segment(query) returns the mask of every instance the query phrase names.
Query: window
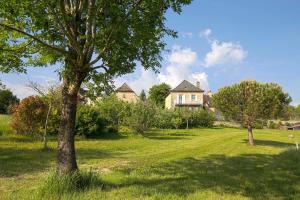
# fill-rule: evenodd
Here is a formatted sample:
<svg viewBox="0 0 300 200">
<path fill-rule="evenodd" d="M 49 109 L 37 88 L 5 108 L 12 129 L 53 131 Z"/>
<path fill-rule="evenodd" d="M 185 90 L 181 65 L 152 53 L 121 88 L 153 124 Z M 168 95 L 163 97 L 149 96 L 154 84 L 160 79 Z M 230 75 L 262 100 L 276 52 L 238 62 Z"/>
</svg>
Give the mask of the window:
<svg viewBox="0 0 300 200">
<path fill-rule="evenodd" d="M 196 101 L 196 95 L 191 95 L 191 101 Z"/>
<path fill-rule="evenodd" d="M 182 104 L 182 99 L 183 99 L 182 95 L 179 95 L 179 102 L 177 103 Z"/>
<path fill-rule="evenodd" d="M 123 98 L 126 98 L 125 94 L 123 94 Z"/>
</svg>

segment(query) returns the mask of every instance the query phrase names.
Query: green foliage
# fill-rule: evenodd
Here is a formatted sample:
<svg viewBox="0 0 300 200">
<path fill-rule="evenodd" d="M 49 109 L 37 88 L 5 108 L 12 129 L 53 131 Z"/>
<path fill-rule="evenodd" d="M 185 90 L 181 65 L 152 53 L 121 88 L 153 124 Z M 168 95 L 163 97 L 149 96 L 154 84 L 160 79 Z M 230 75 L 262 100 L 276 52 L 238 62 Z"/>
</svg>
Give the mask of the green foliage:
<svg viewBox="0 0 300 200">
<path fill-rule="evenodd" d="M 146 101 L 147 97 L 146 99 L 146 95 L 145 90 L 142 90 L 139 96 L 140 100 L 142 101 Z"/>
<path fill-rule="evenodd" d="M 97 174 L 90 172 L 83 172 L 85 171 L 79 172 L 78 171 L 67 175 L 59 175 L 56 173 L 52 173 L 46 180 L 44 184 L 40 187 L 38 192 L 40 197 L 44 199 L 47 198 L 53 199 L 51 198 L 60 199 L 64 194 L 72 195 L 81 191 L 95 187 L 101 187 L 103 184 L 99 178 Z"/>
<path fill-rule="evenodd" d="M 155 106 L 153 103 L 149 102 L 144 102 L 140 101 L 134 104 L 130 104 L 129 110 L 130 111 L 126 113 L 126 119 L 125 123 L 135 131 L 142 134 L 143 133 L 147 130 L 152 127 L 155 121 L 154 119 L 155 113 Z"/>
<path fill-rule="evenodd" d="M 165 129 L 172 128 L 178 128 L 182 123 L 182 121 L 180 117 L 178 112 L 173 111 L 175 110 L 164 109 L 159 107 L 156 109 L 155 120 L 155 125 L 153 125 L 157 128 Z"/>
<path fill-rule="evenodd" d="M 145 69 L 155 69 L 160 66 L 161 57 L 160 52 L 166 47 L 163 38 L 167 35 L 176 37 L 176 33 L 165 26 L 165 14 L 167 10 L 171 9 L 178 14 L 182 11 L 181 7 L 191 3 L 191 0 L 179 0 L 137 1 L 133 0 L 120 2 L 104 1 L 93 1 L 87 5 L 78 7 L 78 4 L 72 1 L 72 3 L 64 1 L 60 2 L 55 0 L 44 1 L 18 0 L 13 0 L 9 1 L 1 1 L 0 6 L 0 26 L 1 30 L 0 39 L 0 45 L 4 50 L 0 52 L 0 71 L 7 72 L 14 71 L 25 72 L 27 66 L 45 66 L 49 64 L 62 63 L 66 65 L 62 68 L 61 75 L 64 80 L 79 81 L 75 79 L 76 75 L 81 75 L 88 80 L 93 79 L 95 83 L 107 83 L 107 77 L 133 72 L 136 65 L 136 61 L 140 61 Z M 92 66 L 101 60 L 102 65 L 98 66 Z M 78 66 L 69 65 L 74 62 Z"/>
<path fill-rule="evenodd" d="M 209 128 L 213 127 L 215 120 L 215 116 L 207 111 L 200 109 L 202 110 L 199 110 L 192 112 L 192 117 L 191 126 L 196 127 L 204 127 Z"/>
<path fill-rule="evenodd" d="M 213 127 L 213 125 L 215 121 L 215 116 L 210 113 L 204 110 L 200 109 L 200 110 L 178 109 L 171 110 L 161 109 L 158 108 L 155 117 L 155 127 L 164 129 L 169 128 L 177 128 L 175 129 L 186 127 L 186 128 L 207 127 Z"/>
<path fill-rule="evenodd" d="M 296 120 L 300 119 L 300 106 L 294 107 L 296 106 L 289 105 L 291 106 L 287 106 L 284 111 L 284 113 L 282 117 L 284 118 L 282 119 L 289 120 Z"/>
<path fill-rule="evenodd" d="M 78 108 L 77 112 L 76 127 L 75 133 L 78 135 L 86 137 L 91 137 L 99 135 L 105 131 L 106 126 L 106 122 L 101 116 L 99 111 L 96 107 L 84 105 L 82 105 Z"/>
<path fill-rule="evenodd" d="M 1 86 L 1 81 L 0 84 L 0 114 L 9 114 L 12 106 L 19 103 L 19 99 L 14 95 L 13 94 L 9 89 L 6 89 L 2 84 Z"/>
<path fill-rule="evenodd" d="M 273 119 L 280 117 L 283 114 L 284 110 L 291 100 L 288 94 L 283 92 L 282 88 L 278 85 L 273 83 L 259 83 L 255 81 L 242 81 L 244 82 L 220 89 L 213 97 L 213 105 L 228 119 L 236 121 L 246 125 L 252 125 L 256 120 Z"/>
<path fill-rule="evenodd" d="M 159 107 L 164 108 L 165 106 L 165 99 L 168 95 L 171 89 L 171 88 L 168 84 L 164 83 L 161 84 L 152 86 L 149 91 L 149 100 L 153 102 Z"/>
<path fill-rule="evenodd" d="M 126 103 L 118 99 L 116 95 L 112 94 L 112 95 L 105 97 L 102 100 L 98 102 L 97 106 L 99 110 L 101 117 L 102 117 L 110 124 L 114 126 L 118 126 L 121 123 L 125 116 L 127 111 L 126 108 Z"/>
</svg>

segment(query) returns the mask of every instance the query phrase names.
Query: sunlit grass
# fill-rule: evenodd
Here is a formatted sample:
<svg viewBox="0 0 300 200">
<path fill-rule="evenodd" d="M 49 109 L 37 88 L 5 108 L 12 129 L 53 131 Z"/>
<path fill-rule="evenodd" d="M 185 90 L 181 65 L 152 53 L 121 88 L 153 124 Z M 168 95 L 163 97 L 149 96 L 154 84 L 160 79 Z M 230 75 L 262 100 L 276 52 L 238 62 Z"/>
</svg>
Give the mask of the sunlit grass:
<svg viewBox="0 0 300 200">
<path fill-rule="evenodd" d="M 91 172 L 94 180 L 102 180 L 91 182 L 91 187 L 73 192 L 57 192 L 59 189 L 57 179 L 51 179 L 55 167 L 56 155 L 56 150 L 46 152 L 41 150 L 41 142 L 20 136 L 0 136 L 0 199 L 132 199 L 242 199 L 300 199 L 300 151 L 295 150 L 295 146 L 288 136 L 291 132 L 275 130 L 255 130 L 254 134 L 257 146 L 252 147 L 247 145 L 247 137 L 246 130 L 240 129 L 216 129 L 166 130 L 155 130 L 148 132 L 145 136 L 125 135 L 117 135 L 100 139 L 77 139 L 76 144 L 78 165 L 81 171 Z M 49 144 L 54 150 L 57 144 L 55 140 L 51 140 Z M 300 136 L 300 132 L 293 132 L 296 138 Z M 44 196 L 38 195 L 41 190 L 45 192 Z M 47 194 L 47 184 L 49 189 Z"/>
</svg>

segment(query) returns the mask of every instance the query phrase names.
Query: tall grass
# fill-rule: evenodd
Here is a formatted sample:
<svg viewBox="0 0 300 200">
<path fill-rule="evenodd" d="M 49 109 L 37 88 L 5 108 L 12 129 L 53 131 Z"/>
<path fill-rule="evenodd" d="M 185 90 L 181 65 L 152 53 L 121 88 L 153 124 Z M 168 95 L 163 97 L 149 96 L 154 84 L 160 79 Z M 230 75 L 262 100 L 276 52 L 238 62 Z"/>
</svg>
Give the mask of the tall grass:
<svg viewBox="0 0 300 200">
<path fill-rule="evenodd" d="M 50 175 L 46 180 L 44 184 L 40 187 L 38 192 L 38 196 L 45 199 L 45 198 L 50 199 L 58 199 L 62 196 L 66 195 L 70 196 L 76 195 L 76 193 L 82 192 L 95 187 L 99 188 L 103 188 L 103 183 L 101 181 L 99 177 L 96 173 L 80 171 L 81 172 L 77 171 L 69 175 L 58 175 L 58 174 L 54 172 L 50 174 Z"/>
<path fill-rule="evenodd" d="M 1 115 L 0 113 L 0 135 L 7 134 L 12 132 L 12 130 L 9 123 L 10 123 L 11 117 L 8 115 Z"/>
</svg>

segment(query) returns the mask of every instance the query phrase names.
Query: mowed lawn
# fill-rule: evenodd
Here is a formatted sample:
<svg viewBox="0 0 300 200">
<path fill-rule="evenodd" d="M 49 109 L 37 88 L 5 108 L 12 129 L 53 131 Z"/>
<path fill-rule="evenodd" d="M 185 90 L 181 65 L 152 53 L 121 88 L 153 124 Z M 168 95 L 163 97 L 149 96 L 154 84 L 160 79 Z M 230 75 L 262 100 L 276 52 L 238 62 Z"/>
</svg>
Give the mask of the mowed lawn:
<svg viewBox="0 0 300 200">
<path fill-rule="evenodd" d="M 70 195 L 66 194 L 60 199 L 175 199 L 300 199 L 300 150 L 296 151 L 292 140 L 287 137 L 292 133 L 300 139 L 300 132 L 293 132 L 274 130 L 253 130 L 257 145 L 253 147 L 248 146 L 246 142 L 247 137 L 246 130 L 240 129 L 231 129 L 215 128 L 213 129 L 169 130 L 155 130 L 147 132 L 145 136 L 127 135 L 117 135 L 100 139 L 77 139 L 76 144 L 78 164 L 81 170 L 97 172 L 104 185 Z M 0 138 L 0 199 L 37 199 L 37 191 L 55 167 L 56 151 L 56 139 L 49 141 L 53 151 L 41 151 L 42 143 L 29 138 L 4 133 Z M 4 117 L 0 115 L 0 128 L 8 130 L 4 126 Z"/>
</svg>

